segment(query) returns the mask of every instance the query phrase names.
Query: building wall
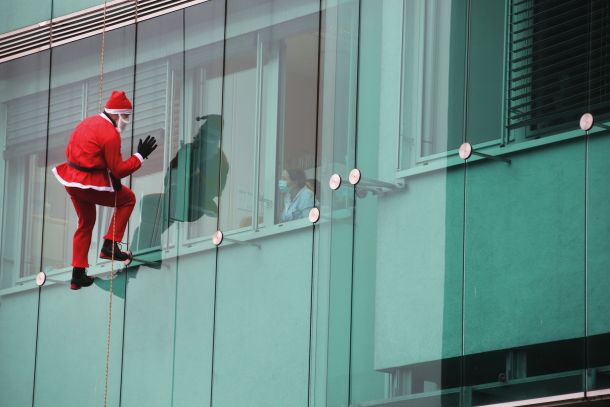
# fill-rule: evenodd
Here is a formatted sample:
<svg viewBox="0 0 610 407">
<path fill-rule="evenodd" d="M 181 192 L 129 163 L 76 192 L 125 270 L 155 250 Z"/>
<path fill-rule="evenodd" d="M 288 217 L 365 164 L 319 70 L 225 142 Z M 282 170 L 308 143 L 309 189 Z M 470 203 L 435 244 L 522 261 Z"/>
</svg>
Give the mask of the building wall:
<svg viewBox="0 0 610 407">
<path fill-rule="evenodd" d="M 331 0 L 327 1 L 211 0 L 105 33 L 103 93 L 100 99 L 100 34 L 0 63 L 0 200 L 0 406 L 99 405 L 107 392 L 108 404 L 127 406 L 356 406 L 483 405 L 591 397 L 608 392 L 608 287 L 609 241 L 607 131 L 598 125 L 587 132 L 579 129 L 580 114 L 591 111 L 602 125 L 606 117 L 604 106 L 590 102 L 606 90 L 591 73 L 579 87 L 587 94 L 553 103 L 534 96 L 554 88 L 535 74 L 563 70 L 542 65 L 548 25 L 538 34 L 535 24 L 550 24 L 536 2 L 465 0 Z M 77 121 L 99 111 L 99 104 L 115 88 L 125 89 L 135 103 L 132 123 L 121 136 L 124 157 L 130 155 L 140 138 L 152 133 L 160 145 L 137 173 L 125 180 L 138 199 L 125 240 L 137 260 L 110 280 L 111 263 L 97 258 L 112 211 L 100 207 L 90 253 L 88 274 L 98 276 L 93 287 L 70 291 L 71 238 L 78 221 L 66 194 L 49 170 L 64 160 L 64 147 Z M 314 205 L 320 209 L 320 220 L 312 224 L 307 210 L 290 221 L 282 218 L 284 198 L 276 186 L 283 170 L 297 168 L 316 181 Z M 0 19 L 2 33 L 100 4 L 53 0 L 32 8 L 24 4 L 0 7 L 0 16 L 14 15 L 16 19 Z M 610 16 L 598 0 L 589 0 L 591 45 L 610 35 L 593 24 Z M 222 118 L 222 140 L 214 145 L 212 119 L 199 119 L 208 114 Z M 487 156 L 458 157 L 458 147 L 465 141 Z M 358 168 L 363 177 L 355 187 L 347 181 L 351 169 Z M 328 187 L 332 173 L 345 180 L 336 191 Z M 584 49 L 592 67 L 601 47 Z M 225 234 L 218 247 L 211 242 L 216 229 Z M 34 279 L 42 271 L 48 278 L 39 288 Z M 208 156 L 196 155 L 207 139 Z M 603 65 L 589 71 L 608 76 Z M 536 117 L 541 108 L 558 110 Z M 574 5 L 575 15 L 588 11 Z"/>
</svg>

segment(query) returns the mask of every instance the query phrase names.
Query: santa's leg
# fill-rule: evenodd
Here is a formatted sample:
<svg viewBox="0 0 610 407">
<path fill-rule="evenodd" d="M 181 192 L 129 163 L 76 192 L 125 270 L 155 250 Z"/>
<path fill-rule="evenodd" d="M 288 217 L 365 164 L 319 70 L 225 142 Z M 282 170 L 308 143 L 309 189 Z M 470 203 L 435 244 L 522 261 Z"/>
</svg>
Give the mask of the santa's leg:
<svg viewBox="0 0 610 407">
<path fill-rule="evenodd" d="M 70 289 L 79 289 L 82 287 L 90 286 L 93 282 L 94 278 L 87 276 L 85 270 L 88 266 L 88 253 L 91 242 L 92 234 L 96 219 L 96 209 L 95 204 L 79 199 L 78 195 L 82 194 L 83 190 L 75 188 L 66 188 L 70 196 L 76 211 L 78 218 L 78 226 L 74 234 L 73 241 L 73 249 L 72 262 L 73 270 Z"/>
<path fill-rule="evenodd" d="M 131 253 L 127 251 L 122 251 L 117 244 L 123 237 L 131 214 L 136 202 L 134 193 L 128 187 L 124 186 L 116 194 L 116 208 L 110 223 L 108 231 L 104 237 L 105 241 L 101 250 L 100 257 L 105 258 L 113 258 L 116 260 L 122 261 L 126 264 L 130 263 L 132 259 Z M 110 202 L 105 199 L 100 204 L 107 206 L 114 206 L 115 200 L 114 193 L 105 193 L 113 196 Z"/>
</svg>

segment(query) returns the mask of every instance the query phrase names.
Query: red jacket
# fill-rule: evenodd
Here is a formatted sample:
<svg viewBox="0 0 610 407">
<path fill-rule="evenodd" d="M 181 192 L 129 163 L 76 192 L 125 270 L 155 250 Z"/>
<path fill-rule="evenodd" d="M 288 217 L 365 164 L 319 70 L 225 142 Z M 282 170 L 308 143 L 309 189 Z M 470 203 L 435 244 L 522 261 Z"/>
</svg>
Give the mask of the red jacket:
<svg viewBox="0 0 610 407">
<path fill-rule="evenodd" d="M 101 114 L 86 118 L 77 126 L 71 136 L 66 149 L 67 162 L 56 166 L 52 170 L 59 182 L 66 186 L 103 191 L 114 191 L 109 173 L 110 171 L 116 179 L 124 178 L 139 169 L 143 160 L 140 154 L 136 153 L 123 162 L 121 154 L 121 140 L 118 132 L 111 121 L 105 115 Z M 92 169 L 99 169 L 90 172 L 78 169 L 73 166 Z M 70 167 L 68 162 L 75 165 Z"/>
</svg>

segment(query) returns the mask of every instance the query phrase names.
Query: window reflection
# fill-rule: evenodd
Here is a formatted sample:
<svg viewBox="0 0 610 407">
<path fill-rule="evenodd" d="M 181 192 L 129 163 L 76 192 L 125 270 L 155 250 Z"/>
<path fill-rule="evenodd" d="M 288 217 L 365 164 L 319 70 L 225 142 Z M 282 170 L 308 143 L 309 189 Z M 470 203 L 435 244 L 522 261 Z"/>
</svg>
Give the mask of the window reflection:
<svg viewBox="0 0 610 407">
<path fill-rule="evenodd" d="M 224 38 L 224 4 L 198 6 L 142 22 L 139 26 L 137 65 L 134 71 L 135 27 L 129 26 L 106 33 L 106 54 L 103 90 L 122 89 L 134 96 L 134 114 L 131 128 L 122 134 L 123 155 L 131 155 L 132 139 L 152 135 L 158 139 L 159 149 L 131 181 L 139 203 L 130 220 L 131 251 L 161 247 L 161 237 L 174 223 L 185 223 L 185 240 L 208 236 L 220 226 L 224 230 L 247 230 L 304 218 L 316 202 L 316 134 L 318 67 L 318 23 L 317 6 L 288 14 L 263 24 L 229 26 L 228 39 Z M 11 180 L 2 184 L 2 271 L 12 269 L 21 276 L 33 274 L 42 266 L 47 271 L 67 267 L 71 257 L 71 237 L 76 227 L 77 218 L 61 186 L 53 182 L 44 183 L 46 170 L 63 161 L 65 145 L 75 125 L 82 119 L 99 111 L 99 35 L 53 48 L 53 76 L 48 84 L 49 53 L 44 52 L 2 65 L 1 133 L 0 146 L 4 152 L 2 179 Z M 111 210 L 100 207 L 89 258 L 96 260 L 102 233 L 111 216 Z M 285 194 L 278 189 L 278 179 L 294 182 Z M 242 20 L 245 8 L 234 3 Z"/>
<path fill-rule="evenodd" d="M 220 142 L 222 126 L 222 119 L 220 115 L 215 114 L 196 117 L 197 121 L 203 122 L 191 142 L 181 146 L 165 171 L 163 193 L 147 194 L 142 199 L 142 222 L 134 239 L 138 249 L 154 248 L 161 246 L 161 235 L 176 222 L 197 222 L 205 216 L 216 219 L 218 215 L 218 196 L 225 186 L 229 167 L 228 159 L 220 147 Z M 169 210 L 166 217 L 160 206 L 163 202 L 168 205 Z"/>
<path fill-rule="evenodd" d="M 318 18 L 315 13 L 253 32 L 237 35 L 227 40 L 223 108 L 225 123 L 222 141 L 223 149 L 232 165 L 225 188 L 221 196 L 220 226 L 223 231 L 256 229 L 274 224 L 304 218 L 315 203 L 314 194 L 306 185 L 305 181 L 316 179 L 316 135 L 318 68 Z M 288 174 L 291 170 L 297 179 L 290 193 L 280 191 L 278 181 L 292 181 Z"/>
<path fill-rule="evenodd" d="M 0 65 L 0 149 L 2 153 L 0 164 L 0 215 L 1 222 L 0 261 L 0 288 L 7 287 L 15 284 L 19 278 L 32 275 L 39 271 L 41 259 L 42 243 L 43 206 L 47 133 L 49 52 L 44 52 L 22 58 Z M 59 229 L 59 239 L 63 235 Z"/>
</svg>

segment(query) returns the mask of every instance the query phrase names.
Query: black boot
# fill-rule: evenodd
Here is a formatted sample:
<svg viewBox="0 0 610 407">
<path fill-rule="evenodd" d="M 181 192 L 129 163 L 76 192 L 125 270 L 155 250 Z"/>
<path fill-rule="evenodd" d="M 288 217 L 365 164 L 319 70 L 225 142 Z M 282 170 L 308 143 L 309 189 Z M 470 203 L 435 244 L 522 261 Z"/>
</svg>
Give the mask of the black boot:
<svg viewBox="0 0 610 407">
<path fill-rule="evenodd" d="M 121 261 L 127 266 L 132 260 L 132 254 L 128 251 L 124 251 L 126 252 L 121 251 L 119 246 L 117 242 L 112 242 L 111 240 L 105 238 L 105 240 L 100 253 L 100 258 L 107 259 L 112 259 L 114 256 L 114 260 Z M 114 254 L 113 253 L 113 243 L 114 243 Z"/>
<path fill-rule="evenodd" d="M 95 278 L 87 276 L 84 268 L 74 267 L 73 269 L 71 283 L 69 288 L 73 290 L 77 290 L 83 287 L 87 287 L 93 284 Z"/>
</svg>

